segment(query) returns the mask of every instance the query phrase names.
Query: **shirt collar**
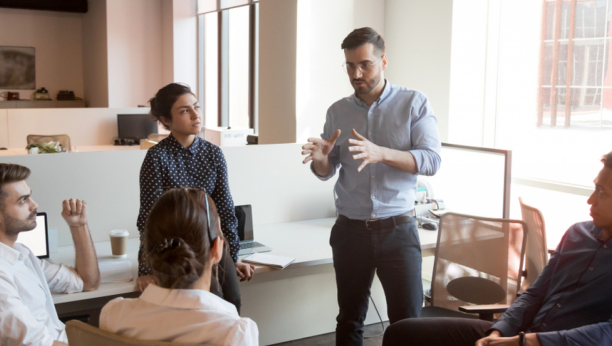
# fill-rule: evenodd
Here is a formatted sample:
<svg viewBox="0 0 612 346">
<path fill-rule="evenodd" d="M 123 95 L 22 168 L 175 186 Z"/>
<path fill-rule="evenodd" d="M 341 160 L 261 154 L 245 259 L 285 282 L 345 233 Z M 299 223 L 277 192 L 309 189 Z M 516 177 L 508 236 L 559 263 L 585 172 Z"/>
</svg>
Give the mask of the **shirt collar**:
<svg viewBox="0 0 612 346">
<path fill-rule="evenodd" d="M 198 136 L 196 136 L 194 141 L 192 145 L 188 148 L 183 147 L 174 136 L 170 133 L 167 138 L 168 138 L 168 144 L 172 147 L 179 150 L 186 150 L 192 153 L 192 154 L 196 154 L 198 149 L 201 144 L 202 139 Z"/>
<path fill-rule="evenodd" d="M 384 101 L 389 95 L 391 91 L 391 84 L 387 81 L 389 80 L 385 79 L 385 86 L 381 95 L 373 104 L 374 105 L 378 105 Z M 357 104 L 361 107 L 367 108 L 371 107 L 367 105 L 367 104 L 357 97 L 356 93 L 353 93 L 353 98 Z"/>
<path fill-rule="evenodd" d="M 236 308 L 234 305 L 207 291 L 196 289 L 170 289 L 162 288 L 154 284 L 149 284 L 143 293 L 141 294 L 140 299 L 157 305 L 182 309 L 199 309 L 220 310 L 238 316 Z"/>
<path fill-rule="evenodd" d="M 28 251 L 26 247 L 18 243 L 15 243 L 13 248 L 5 244 L 0 242 L 0 258 L 4 259 L 12 265 L 14 265 L 18 260 L 22 260 L 28 255 Z"/>
</svg>

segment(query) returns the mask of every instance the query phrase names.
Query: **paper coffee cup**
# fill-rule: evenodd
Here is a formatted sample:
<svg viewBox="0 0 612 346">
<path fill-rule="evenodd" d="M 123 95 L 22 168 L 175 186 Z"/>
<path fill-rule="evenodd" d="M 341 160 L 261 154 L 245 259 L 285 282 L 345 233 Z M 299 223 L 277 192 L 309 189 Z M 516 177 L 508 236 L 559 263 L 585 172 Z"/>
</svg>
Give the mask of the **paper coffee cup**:
<svg viewBox="0 0 612 346">
<path fill-rule="evenodd" d="M 110 232 L 111 248 L 113 257 L 118 258 L 127 257 L 127 245 L 129 233 L 127 230 L 113 230 Z"/>
</svg>

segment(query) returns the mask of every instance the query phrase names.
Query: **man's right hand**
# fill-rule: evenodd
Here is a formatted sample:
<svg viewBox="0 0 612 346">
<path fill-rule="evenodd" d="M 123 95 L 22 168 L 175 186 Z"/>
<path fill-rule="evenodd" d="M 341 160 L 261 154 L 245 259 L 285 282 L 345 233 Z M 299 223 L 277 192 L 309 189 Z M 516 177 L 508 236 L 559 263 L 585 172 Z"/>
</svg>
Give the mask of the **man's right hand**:
<svg viewBox="0 0 612 346">
<path fill-rule="evenodd" d="M 152 275 L 144 275 L 137 278 L 136 283 L 137 288 L 142 292 L 145 290 L 148 285 L 152 283 L 159 284 L 159 283 L 156 277 Z"/>
<path fill-rule="evenodd" d="M 328 174 L 330 169 L 329 165 L 328 156 L 332 149 L 342 130 L 337 129 L 329 140 L 325 140 L 317 138 L 308 138 L 309 143 L 304 145 L 302 148 L 302 155 L 308 155 L 303 161 L 303 165 L 312 160 L 315 165 L 315 172 L 323 177 Z M 324 168 L 322 173 L 318 168 Z"/>
</svg>

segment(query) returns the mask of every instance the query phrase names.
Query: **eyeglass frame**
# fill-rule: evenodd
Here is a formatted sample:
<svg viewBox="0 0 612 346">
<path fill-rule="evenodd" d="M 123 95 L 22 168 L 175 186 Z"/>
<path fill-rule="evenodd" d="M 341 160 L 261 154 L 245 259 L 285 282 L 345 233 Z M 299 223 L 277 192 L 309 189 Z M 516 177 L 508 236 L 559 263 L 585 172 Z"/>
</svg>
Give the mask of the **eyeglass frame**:
<svg viewBox="0 0 612 346">
<path fill-rule="evenodd" d="M 381 60 L 384 55 L 383 53 L 378 59 L 373 62 L 371 62 L 367 63 L 366 67 L 362 67 L 363 62 L 358 63 L 357 66 L 351 67 L 351 68 L 355 69 L 359 69 L 362 73 L 369 72 L 372 67 Z M 353 73 L 356 71 L 349 72 L 349 66 L 346 64 L 353 64 L 351 63 L 345 62 L 341 65 L 346 73 Z"/>
</svg>

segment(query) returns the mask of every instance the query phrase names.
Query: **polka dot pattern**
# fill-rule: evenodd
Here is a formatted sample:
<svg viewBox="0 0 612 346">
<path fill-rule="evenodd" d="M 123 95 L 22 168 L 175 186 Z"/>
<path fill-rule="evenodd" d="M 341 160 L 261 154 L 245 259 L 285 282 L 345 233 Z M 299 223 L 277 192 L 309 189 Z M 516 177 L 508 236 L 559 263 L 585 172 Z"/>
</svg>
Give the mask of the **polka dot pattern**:
<svg viewBox="0 0 612 346">
<path fill-rule="evenodd" d="M 139 276 L 146 275 L 152 275 L 152 271 L 148 264 L 147 257 L 143 247 L 145 230 L 144 226 L 148 215 L 153 205 L 164 192 L 172 188 L 193 187 L 206 191 L 212 198 L 217 208 L 221 223 L 221 229 L 229 244 L 230 252 L 234 262 L 238 260 L 239 240 L 236 229 L 237 221 L 235 216 L 234 205 L 228 183 L 227 165 L 221 149 L 217 146 L 197 137 L 190 148 L 184 147 L 170 134 L 156 145 L 149 149 L 141 167 L 140 176 L 140 210 L 137 222 L 141 242 L 139 252 Z"/>
</svg>

